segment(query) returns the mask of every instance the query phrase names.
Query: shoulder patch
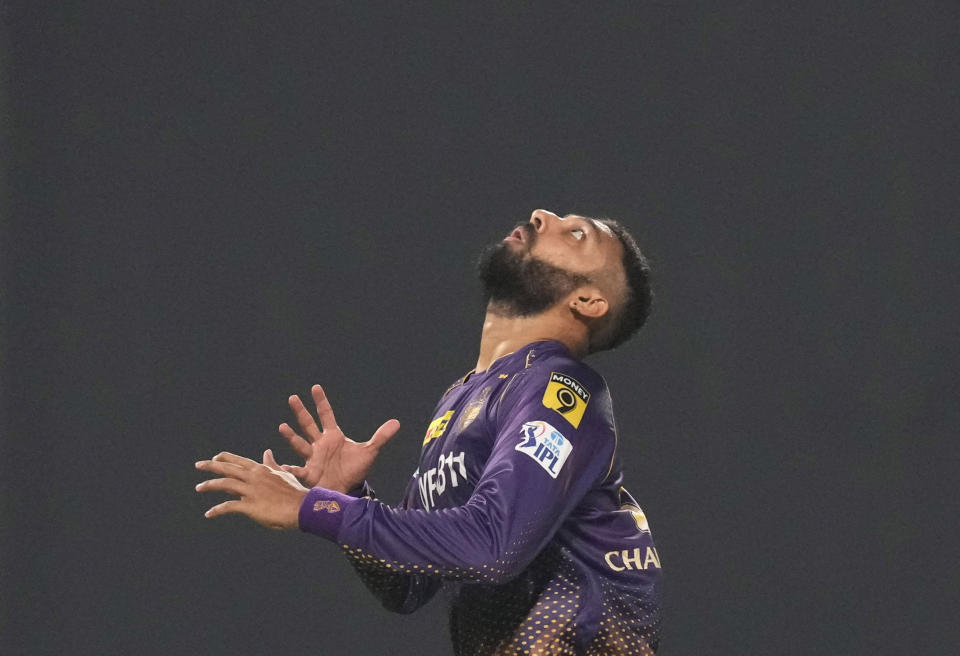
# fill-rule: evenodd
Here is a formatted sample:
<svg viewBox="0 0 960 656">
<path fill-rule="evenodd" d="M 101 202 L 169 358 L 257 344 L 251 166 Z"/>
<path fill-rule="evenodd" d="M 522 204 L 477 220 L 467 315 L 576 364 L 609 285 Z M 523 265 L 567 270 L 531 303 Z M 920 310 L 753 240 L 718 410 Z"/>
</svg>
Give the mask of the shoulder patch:
<svg viewBox="0 0 960 656">
<path fill-rule="evenodd" d="M 591 397 L 590 392 L 574 378 L 562 373 L 552 372 L 542 398 L 542 405 L 559 413 L 575 428 L 578 428 Z"/>
<path fill-rule="evenodd" d="M 557 430 L 547 422 L 538 420 L 524 423 L 521 429 L 521 442 L 515 446 L 515 450 L 526 454 L 535 460 L 552 478 L 556 478 L 573 448 L 573 444 Z"/>
</svg>

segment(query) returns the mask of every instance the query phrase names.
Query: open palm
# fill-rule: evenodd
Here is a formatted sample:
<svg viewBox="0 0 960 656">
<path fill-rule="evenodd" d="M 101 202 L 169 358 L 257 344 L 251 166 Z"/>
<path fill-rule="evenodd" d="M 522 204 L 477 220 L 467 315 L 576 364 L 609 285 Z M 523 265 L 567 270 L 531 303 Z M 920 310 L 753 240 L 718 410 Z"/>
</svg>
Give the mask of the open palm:
<svg viewBox="0 0 960 656">
<path fill-rule="evenodd" d="M 289 404 L 301 429 L 302 435 L 297 433 L 286 423 L 280 425 L 279 430 L 297 454 L 305 459 L 304 466 L 281 465 L 281 469 L 291 473 L 309 487 L 319 486 L 345 493 L 354 489 L 363 483 L 379 451 L 399 430 L 399 421 L 393 418 L 382 424 L 367 442 L 358 443 L 348 438 L 338 426 L 331 406 L 321 386 L 315 384 L 311 390 L 320 422 L 319 426 L 297 395 L 289 397 Z M 265 464 L 275 464 L 272 454 L 269 450 L 264 454 Z M 267 463 L 268 455 L 271 463 Z"/>
</svg>

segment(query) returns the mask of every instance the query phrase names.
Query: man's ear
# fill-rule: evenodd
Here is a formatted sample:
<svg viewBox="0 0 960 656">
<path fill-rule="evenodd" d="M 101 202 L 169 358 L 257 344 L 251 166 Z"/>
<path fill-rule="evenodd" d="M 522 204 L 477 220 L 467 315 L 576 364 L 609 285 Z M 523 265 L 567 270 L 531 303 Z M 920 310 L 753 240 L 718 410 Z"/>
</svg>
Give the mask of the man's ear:
<svg viewBox="0 0 960 656">
<path fill-rule="evenodd" d="M 568 302 L 570 310 L 585 318 L 596 319 L 604 316 L 609 312 L 610 306 L 606 297 L 599 290 L 594 287 L 588 288 L 581 288 L 572 296 Z"/>
</svg>

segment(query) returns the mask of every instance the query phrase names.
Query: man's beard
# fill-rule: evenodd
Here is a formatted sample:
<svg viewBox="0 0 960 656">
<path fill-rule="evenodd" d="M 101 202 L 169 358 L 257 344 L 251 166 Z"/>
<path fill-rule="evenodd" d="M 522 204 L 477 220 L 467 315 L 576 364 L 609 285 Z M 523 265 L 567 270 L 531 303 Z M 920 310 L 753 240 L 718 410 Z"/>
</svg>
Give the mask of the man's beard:
<svg viewBox="0 0 960 656">
<path fill-rule="evenodd" d="M 588 282 L 588 277 L 572 273 L 522 251 L 516 250 L 509 242 L 503 241 L 486 247 L 480 255 L 477 270 L 482 283 L 485 302 L 492 302 L 497 312 L 509 317 L 520 317 L 540 314 L 554 305 L 579 286 Z"/>
</svg>

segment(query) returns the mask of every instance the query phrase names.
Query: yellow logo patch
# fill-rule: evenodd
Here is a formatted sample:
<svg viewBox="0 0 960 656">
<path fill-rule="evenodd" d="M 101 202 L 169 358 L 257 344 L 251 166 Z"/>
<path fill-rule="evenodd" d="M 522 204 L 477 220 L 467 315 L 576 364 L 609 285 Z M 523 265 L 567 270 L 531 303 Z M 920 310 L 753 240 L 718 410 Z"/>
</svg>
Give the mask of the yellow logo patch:
<svg viewBox="0 0 960 656">
<path fill-rule="evenodd" d="M 552 372 L 541 402 L 546 407 L 554 410 L 561 414 L 574 428 L 578 428 L 590 399 L 590 392 L 576 380 L 565 374 Z"/>
<path fill-rule="evenodd" d="M 423 441 L 422 446 L 426 446 L 431 441 L 442 436 L 450 420 L 454 414 L 455 410 L 451 410 L 443 415 L 434 419 L 428 427 Z"/>
</svg>

